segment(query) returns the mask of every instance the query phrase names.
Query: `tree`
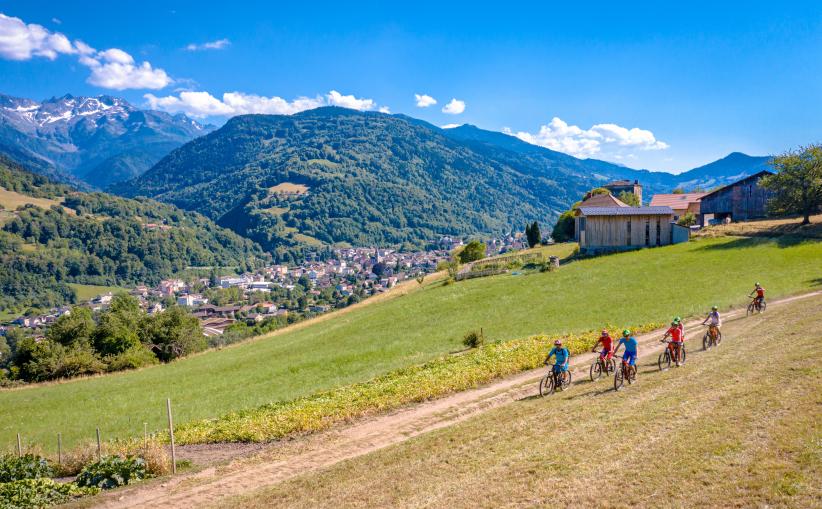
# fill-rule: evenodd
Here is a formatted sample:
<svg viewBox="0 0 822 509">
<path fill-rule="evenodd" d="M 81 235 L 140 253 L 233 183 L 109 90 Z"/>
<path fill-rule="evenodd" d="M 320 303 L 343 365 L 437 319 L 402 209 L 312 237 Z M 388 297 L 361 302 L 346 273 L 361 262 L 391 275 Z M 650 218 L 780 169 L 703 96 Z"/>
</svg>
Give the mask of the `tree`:
<svg viewBox="0 0 822 509">
<path fill-rule="evenodd" d="M 685 191 L 681 188 L 677 188 L 672 191 L 672 194 L 685 194 Z"/>
<path fill-rule="evenodd" d="M 478 240 L 471 240 L 458 255 L 460 263 L 468 263 L 479 260 L 485 257 L 486 245 Z"/>
<path fill-rule="evenodd" d="M 46 333 L 46 338 L 64 346 L 68 346 L 80 342 L 88 343 L 96 326 L 90 309 L 86 307 L 74 307 L 71 312 L 60 317 L 48 329 Z"/>
<path fill-rule="evenodd" d="M 542 235 L 537 221 L 534 221 L 533 224 L 526 227 L 526 236 L 529 247 L 532 248 L 540 243 L 542 238 Z"/>
<path fill-rule="evenodd" d="M 785 153 L 772 159 L 769 163 L 778 173 L 764 177 L 758 182 L 761 186 L 773 192 L 774 196 L 769 202 L 769 207 L 772 212 L 778 214 L 800 214 L 803 218 L 801 225 L 809 224 L 811 215 L 819 211 L 822 206 L 822 144 L 815 144 Z"/>
<path fill-rule="evenodd" d="M 182 308 L 178 306 L 173 306 L 153 317 L 145 319 L 141 328 L 141 338 L 155 353 L 160 360 L 166 362 L 205 349 L 207 345 L 206 340 L 199 322 L 196 318 L 190 315 Z"/>
<path fill-rule="evenodd" d="M 103 355 L 116 355 L 137 347 L 141 347 L 139 332 L 140 323 L 144 316 L 137 299 L 127 294 L 118 294 L 112 300 L 110 308 L 101 314 L 98 325 L 92 334 L 92 342 L 96 351 Z"/>
<path fill-rule="evenodd" d="M 601 187 L 600 188 L 596 188 L 591 190 L 584 195 L 583 201 L 588 199 L 596 195 L 610 195 L 611 193 L 609 190 Z"/>
<path fill-rule="evenodd" d="M 641 206 L 639 199 L 637 195 L 631 192 L 624 191 L 619 194 L 618 199 L 623 202 L 632 207 L 637 207 Z"/>
<path fill-rule="evenodd" d="M 678 225 L 688 227 L 692 226 L 696 224 L 697 220 L 696 216 L 692 212 L 688 212 L 680 218 L 677 222 Z"/>
<path fill-rule="evenodd" d="M 566 242 L 571 240 L 574 238 L 575 228 L 575 208 L 570 209 L 572 210 L 567 211 L 560 215 L 553 229 L 551 236 L 555 242 Z"/>
</svg>

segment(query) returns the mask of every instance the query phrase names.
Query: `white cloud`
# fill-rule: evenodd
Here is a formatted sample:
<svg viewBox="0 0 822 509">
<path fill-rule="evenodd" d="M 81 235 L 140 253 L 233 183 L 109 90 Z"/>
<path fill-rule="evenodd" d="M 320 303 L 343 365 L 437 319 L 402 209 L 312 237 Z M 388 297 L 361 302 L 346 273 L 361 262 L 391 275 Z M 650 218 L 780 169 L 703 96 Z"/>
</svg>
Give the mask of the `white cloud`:
<svg viewBox="0 0 822 509">
<path fill-rule="evenodd" d="M 464 101 L 459 100 L 453 97 L 452 100 L 442 108 L 442 112 L 448 114 L 460 114 L 464 112 L 466 105 Z"/>
<path fill-rule="evenodd" d="M 138 66 L 130 54 L 118 48 L 112 48 L 99 52 L 84 42 L 76 40 L 72 43 L 64 34 L 51 31 L 37 24 L 26 24 L 21 19 L 0 14 L 0 57 L 11 60 L 29 60 L 34 57 L 42 57 L 54 61 L 60 54 L 77 55 L 78 62 L 92 70 L 87 82 L 100 87 L 119 90 L 130 89 L 160 89 L 174 82 L 163 69 L 153 68 L 149 62 L 143 61 Z"/>
<path fill-rule="evenodd" d="M 117 48 L 112 48 L 97 53 L 92 56 L 84 55 L 80 57 L 80 62 L 91 70 L 91 75 L 87 81 L 92 84 L 103 88 L 119 90 L 130 89 L 162 89 L 173 81 L 163 69 L 152 68 L 151 64 L 145 61 L 137 66 L 132 56 L 124 51 Z"/>
<path fill-rule="evenodd" d="M 223 49 L 227 47 L 232 43 L 226 38 L 200 44 L 190 43 L 184 48 L 188 51 L 217 50 Z"/>
<path fill-rule="evenodd" d="M 415 96 L 416 106 L 422 108 L 426 108 L 433 105 L 437 104 L 436 99 L 426 94 L 414 94 Z"/>
<path fill-rule="evenodd" d="M 448 124 L 447 124 L 440 126 L 443 129 L 451 129 L 456 128 L 461 126 L 461 124 L 455 123 L 450 123 Z"/>
<path fill-rule="evenodd" d="M 52 32 L 39 24 L 26 24 L 20 18 L 10 17 L 0 13 L 0 57 L 11 60 L 25 61 L 35 57 L 43 57 L 53 61 L 60 54 L 73 54 L 77 52 L 67 37 L 59 32 Z"/>
<path fill-rule="evenodd" d="M 651 150 L 663 150 L 669 148 L 668 144 L 656 139 L 652 131 L 636 128 L 627 128 L 611 123 L 594 125 L 589 129 L 583 129 L 574 125 L 570 125 L 558 117 L 554 117 L 549 124 L 541 126 L 538 132 L 532 133 L 523 131 L 515 132 L 508 128 L 502 129 L 505 133 L 514 136 L 526 142 L 569 154 L 578 157 L 586 158 L 602 153 L 607 157 L 618 159 L 631 155 L 622 153 L 628 149 Z"/>
<path fill-rule="evenodd" d="M 62 21 L 58 18 L 55 17 L 51 18 L 51 20 L 52 22 L 58 25 L 62 24 Z"/>
<path fill-rule="evenodd" d="M 357 98 L 353 95 L 343 95 L 335 90 L 331 90 L 326 96 L 327 101 L 329 105 L 338 106 L 363 111 L 376 109 L 376 102 L 371 99 L 363 99 Z"/>
<path fill-rule="evenodd" d="M 207 92 L 183 91 L 177 96 L 158 97 L 150 93 L 144 96 L 150 108 L 173 113 L 182 112 L 194 117 L 227 116 L 258 113 L 263 114 L 279 114 L 288 115 L 327 105 L 334 105 L 347 107 L 360 106 L 355 109 L 372 109 L 377 105 L 372 99 L 357 99 L 352 96 L 344 96 L 335 91 L 331 91 L 326 97 L 300 97 L 292 101 L 288 101 L 278 96 L 267 97 L 239 92 L 225 92 L 220 100 Z M 384 106 L 379 109 L 384 113 L 389 113 L 388 108 Z"/>
<path fill-rule="evenodd" d="M 390 108 L 387 106 L 382 106 L 378 108 L 378 110 L 380 113 L 389 114 L 391 113 Z"/>
</svg>

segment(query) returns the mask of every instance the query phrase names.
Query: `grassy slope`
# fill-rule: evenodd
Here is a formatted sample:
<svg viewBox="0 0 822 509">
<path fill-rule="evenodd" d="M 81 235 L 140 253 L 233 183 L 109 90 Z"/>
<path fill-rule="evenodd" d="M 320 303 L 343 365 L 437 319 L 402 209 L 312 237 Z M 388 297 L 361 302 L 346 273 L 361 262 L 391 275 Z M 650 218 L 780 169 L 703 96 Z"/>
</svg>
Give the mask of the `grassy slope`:
<svg viewBox="0 0 822 509">
<path fill-rule="evenodd" d="M 0 187 L 0 205 L 7 210 L 12 211 L 23 205 L 30 204 L 47 209 L 54 205 L 60 205 L 61 200 L 55 200 L 44 198 L 37 198 L 25 195 Z"/>
<path fill-rule="evenodd" d="M 79 301 L 87 301 L 101 294 L 109 292 L 116 293 L 124 290 L 123 288 L 114 286 L 102 286 L 71 283 L 69 284 L 75 291 Z"/>
<path fill-rule="evenodd" d="M 810 241 L 795 245 L 764 240 L 716 239 L 571 263 L 555 273 L 474 279 L 445 287 L 436 282 L 425 289 L 363 307 L 269 338 L 182 360 L 172 364 L 91 379 L 0 392 L 0 407 L 9 410 L 0 413 L 0 448 L 12 448 L 16 431 L 22 432 L 25 439 L 49 445 L 60 430 L 67 446 L 92 438 L 97 425 L 105 437 L 141 434 L 144 421 L 153 429 L 163 428 L 165 397 L 170 396 L 175 404 L 177 422 L 216 416 L 230 410 L 253 407 L 270 401 L 289 399 L 324 389 L 365 379 L 460 348 L 461 337 L 470 329 L 482 327 L 491 339 L 517 338 L 541 332 L 550 333 L 588 330 L 609 323 L 646 323 L 677 314 L 684 316 L 703 311 L 712 303 L 724 306 L 742 303 L 754 279 L 761 280 L 773 297 L 819 286 L 822 243 Z"/>
<path fill-rule="evenodd" d="M 221 500 L 220 507 L 389 507 L 412 506 L 447 507 L 552 506 L 569 507 L 618 506 L 665 507 L 817 507 L 822 497 L 822 362 L 816 331 L 822 321 L 822 298 L 816 296 L 758 316 L 725 323 L 723 345 L 708 353 L 693 350 L 685 367 L 660 374 L 653 365 L 654 357 L 641 359 L 638 384 L 616 394 L 607 382 L 576 384 L 571 391 L 545 399 L 531 398 L 502 407 L 456 425 L 233 501 Z M 681 478 L 674 486 L 669 481 L 673 475 Z M 738 362 L 746 354 L 749 362 Z"/>
</svg>

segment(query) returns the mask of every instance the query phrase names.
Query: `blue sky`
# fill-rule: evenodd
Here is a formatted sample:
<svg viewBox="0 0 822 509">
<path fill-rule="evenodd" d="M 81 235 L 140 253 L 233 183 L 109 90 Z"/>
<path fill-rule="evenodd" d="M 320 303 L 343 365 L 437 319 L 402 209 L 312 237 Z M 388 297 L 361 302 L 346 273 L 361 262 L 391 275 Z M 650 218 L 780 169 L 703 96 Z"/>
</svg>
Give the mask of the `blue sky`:
<svg viewBox="0 0 822 509">
<path fill-rule="evenodd" d="M 254 111 L 287 113 L 322 104 L 340 104 L 366 109 L 387 108 L 441 125 L 471 123 L 491 130 L 506 130 L 528 141 L 582 156 L 601 158 L 634 167 L 678 171 L 701 165 L 736 150 L 761 156 L 822 139 L 822 8 L 812 2 L 792 2 L 792 7 L 778 7 L 775 2 L 681 2 L 680 7 L 662 7 L 660 2 L 514 3 L 395 3 L 151 2 L 55 2 L 29 0 L 0 2 L 0 92 L 37 99 L 66 94 L 119 95 L 138 105 L 188 113 L 218 123 L 233 114 Z M 437 103 L 419 108 L 415 94 L 431 96 Z"/>
</svg>

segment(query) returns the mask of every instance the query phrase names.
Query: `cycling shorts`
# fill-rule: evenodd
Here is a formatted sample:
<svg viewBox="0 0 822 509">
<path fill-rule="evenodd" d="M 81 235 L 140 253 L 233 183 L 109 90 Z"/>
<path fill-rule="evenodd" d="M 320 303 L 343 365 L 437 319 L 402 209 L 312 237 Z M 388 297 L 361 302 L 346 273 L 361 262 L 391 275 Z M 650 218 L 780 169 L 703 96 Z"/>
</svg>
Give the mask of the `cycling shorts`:
<svg viewBox="0 0 822 509">
<path fill-rule="evenodd" d="M 631 366 L 634 366 L 637 358 L 637 354 L 636 352 L 632 352 L 626 351 L 623 355 L 623 361 L 627 363 Z"/>
</svg>

